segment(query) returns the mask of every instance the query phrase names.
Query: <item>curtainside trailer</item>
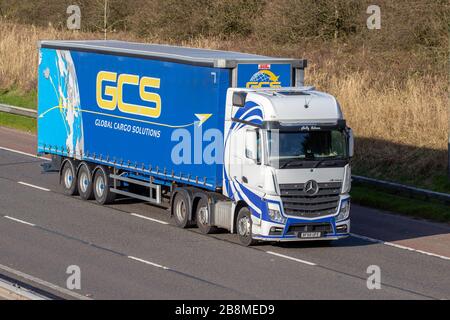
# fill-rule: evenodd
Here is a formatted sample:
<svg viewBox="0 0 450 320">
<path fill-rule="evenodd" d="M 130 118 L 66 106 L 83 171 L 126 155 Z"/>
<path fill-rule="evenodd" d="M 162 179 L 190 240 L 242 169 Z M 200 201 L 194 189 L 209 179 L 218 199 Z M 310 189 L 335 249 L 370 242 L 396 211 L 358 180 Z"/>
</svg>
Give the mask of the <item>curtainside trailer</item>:
<svg viewBox="0 0 450 320">
<path fill-rule="evenodd" d="M 117 197 L 132 197 L 160 205 L 168 205 L 176 225 L 183 228 L 196 224 L 203 233 L 211 233 L 221 228 L 237 234 L 243 245 L 264 241 L 333 240 L 348 236 L 350 229 L 350 162 L 353 152 L 353 136 L 344 119 L 335 97 L 303 85 L 306 60 L 277 58 L 236 52 L 114 41 L 41 41 L 39 49 L 37 153 L 52 155 L 52 164 L 46 169 L 59 171 L 62 188 L 67 195 L 78 195 L 85 200 L 95 199 L 100 204 L 110 203 Z"/>
</svg>

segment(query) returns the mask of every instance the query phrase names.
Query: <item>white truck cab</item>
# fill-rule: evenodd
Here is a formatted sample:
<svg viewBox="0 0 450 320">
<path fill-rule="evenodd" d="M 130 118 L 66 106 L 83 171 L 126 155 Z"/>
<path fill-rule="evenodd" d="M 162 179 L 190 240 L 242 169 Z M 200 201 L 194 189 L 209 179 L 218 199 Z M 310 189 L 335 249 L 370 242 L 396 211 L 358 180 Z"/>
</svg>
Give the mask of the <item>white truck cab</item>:
<svg viewBox="0 0 450 320">
<path fill-rule="evenodd" d="M 351 129 L 347 127 L 339 104 L 333 96 L 316 90 L 312 87 L 296 87 L 292 88 L 249 89 L 229 88 L 227 95 L 224 143 L 224 173 L 223 192 L 225 196 L 233 200 L 235 208 L 235 231 L 245 245 L 257 240 L 283 241 L 294 240 L 334 240 L 348 236 L 350 229 L 349 213 L 350 209 L 350 192 L 351 175 L 350 160 L 353 154 L 353 137 Z M 247 211 L 239 215 L 241 205 Z"/>
</svg>

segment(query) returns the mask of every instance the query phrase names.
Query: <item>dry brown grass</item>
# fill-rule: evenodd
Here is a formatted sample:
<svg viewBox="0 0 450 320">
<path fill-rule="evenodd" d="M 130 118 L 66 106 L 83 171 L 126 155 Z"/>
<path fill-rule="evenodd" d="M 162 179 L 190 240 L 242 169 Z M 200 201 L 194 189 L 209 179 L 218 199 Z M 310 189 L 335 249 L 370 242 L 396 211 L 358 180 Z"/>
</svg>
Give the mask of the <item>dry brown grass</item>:
<svg viewBox="0 0 450 320">
<path fill-rule="evenodd" d="M 338 98 L 350 125 L 358 138 L 357 143 L 356 169 L 374 175 L 386 177 L 444 174 L 447 164 L 446 159 L 448 120 L 447 77 L 438 72 L 431 76 L 419 75 L 408 66 L 408 73 L 389 73 L 390 65 L 377 71 L 378 64 L 383 65 L 383 58 L 373 64 L 371 69 L 354 68 L 354 59 L 365 60 L 365 53 L 359 53 L 359 58 L 341 58 L 349 55 L 321 47 L 297 47 L 290 45 L 267 45 L 263 39 L 221 39 L 200 37 L 178 43 L 187 46 L 244 51 L 281 56 L 304 56 L 310 59 L 311 64 L 307 72 L 307 83 L 316 85 L 320 89 L 330 92 Z M 25 91 L 34 90 L 36 86 L 37 64 L 37 41 L 44 39 L 100 39 L 104 36 L 99 33 L 88 33 L 57 30 L 53 28 L 40 28 L 9 23 L 0 20 L 0 89 L 16 87 Z M 128 33 L 113 33 L 108 38 L 136 41 L 176 43 L 168 39 L 163 40 L 156 38 L 139 39 Z M 400 54 L 396 59 L 396 65 L 404 63 Z"/>
<path fill-rule="evenodd" d="M 37 71 L 38 55 L 37 46 L 39 40 L 67 39 L 98 39 L 103 36 L 100 34 L 63 30 L 58 30 L 51 27 L 45 28 L 11 23 L 2 21 L 0 17 L 0 88 L 7 88 L 16 87 L 24 91 L 28 91 L 36 89 L 37 81 Z M 124 34 L 115 34 L 114 36 L 118 38 L 125 38 Z M 127 34 L 126 38 L 131 38 Z"/>
<path fill-rule="evenodd" d="M 428 180 L 423 184 L 431 184 L 435 174 L 444 174 L 447 166 L 448 113 L 447 83 L 440 78 L 432 77 L 410 78 L 403 84 L 398 84 L 394 82 L 386 83 L 384 87 L 375 89 L 367 85 L 371 80 L 371 74 L 364 73 L 354 73 L 339 77 L 327 77 L 327 82 L 323 86 L 329 92 L 337 97 L 342 107 L 349 124 L 353 129 L 357 137 L 357 144 L 355 161 L 356 169 L 373 176 L 398 178 L 400 177 L 411 182 L 424 177 Z M 322 72 L 317 72 L 310 75 L 308 80 L 314 83 L 324 83 Z"/>
</svg>

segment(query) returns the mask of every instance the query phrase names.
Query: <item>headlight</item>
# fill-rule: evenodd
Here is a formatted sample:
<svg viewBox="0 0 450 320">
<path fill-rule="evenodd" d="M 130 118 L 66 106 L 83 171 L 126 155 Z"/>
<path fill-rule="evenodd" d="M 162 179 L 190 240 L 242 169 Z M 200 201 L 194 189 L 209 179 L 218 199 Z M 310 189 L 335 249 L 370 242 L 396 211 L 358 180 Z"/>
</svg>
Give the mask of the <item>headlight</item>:
<svg viewBox="0 0 450 320">
<path fill-rule="evenodd" d="M 350 211 L 350 199 L 347 199 L 342 201 L 339 213 L 336 218 L 336 221 L 340 221 L 345 220 L 349 217 Z"/>
<path fill-rule="evenodd" d="M 347 165 L 345 168 L 344 179 L 341 192 L 343 194 L 350 192 L 351 186 L 351 169 L 350 165 Z"/>
<path fill-rule="evenodd" d="M 270 219 L 275 222 L 284 224 L 286 222 L 286 218 L 282 216 L 278 205 L 273 203 L 268 202 L 268 214 Z"/>
</svg>

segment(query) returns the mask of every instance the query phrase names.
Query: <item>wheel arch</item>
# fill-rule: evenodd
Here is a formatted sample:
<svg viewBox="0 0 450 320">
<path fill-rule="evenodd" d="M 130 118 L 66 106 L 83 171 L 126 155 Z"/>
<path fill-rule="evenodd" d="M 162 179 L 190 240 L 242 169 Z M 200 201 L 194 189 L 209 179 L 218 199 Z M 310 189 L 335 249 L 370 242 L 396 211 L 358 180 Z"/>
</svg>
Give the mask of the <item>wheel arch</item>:
<svg viewBox="0 0 450 320">
<path fill-rule="evenodd" d="M 77 164 L 76 169 L 76 173 L 78 177 L 78 175 L 79 171 L 83 165 L 86 165 L 89 170 L 89 172 L 91 175 L 91 179 L 92 179 L 95 172 L 94 170 L 96 167 L 95 165 L 89 162 L 85 161 L 79 161 Z"/>
<path fill-rule="evenodd" d="M 62 176 L 62 172 L 64 167 L 67 162 L 71 163 L 74 168 L 75 173 L 77 173 L 77 169 L 78 165 L 74 165 L 76 164 L 75 159 L 65 157 L 61 162 L 61 167 L 60 165 L 59 173 L 60 177 Z"/>
<path fill-rule="evenodd" d="M 241 200 L 239 200 L 236 204 L 234 208 L 232 224 L 232 228 L 231 233 L 236 233 L 236 223 L 237 217 L 241 208 L 245 207 L 249 207 L 247 203 L 245 201 Z"/>
<path fill-rule="evenodd" d="M 210 197 L 209 193 L 206 192 L 201 190 L 197 190 L 193 195 L 192 210 L 192 218 L 196 218 L 196 215 L 197 207 L 201 199 L 207 200 L 206 201 L 208 205 L 210 211 L 211 209 L 211 204 Z"/>
<path fill-rule="evenodd" d="M 109 168 L 108 168 L 103 165 L 97 164 L 98 165 L 91 164 L 91 168 L 90 166 L 92 177 L 94 177 L 97 171 L 100 170 L 104 172 L 106 177 L 107 177 L 107 180 L 110 181 L 109 175 L 110 171 Z M 88 165 L 89 167 L 89 164 Z"/>
<path fill-rule="evenodd" d="M 66 157 L 61 161 L 61 163 L 59 171 L 59 180 L 61 184 L 62 174 L 63 170 L 66 163 L 70 163 L 74 170 L 74 174 L 76 178 L 78 174 L 79 161 L 75 159 Z"/>
</svg>

